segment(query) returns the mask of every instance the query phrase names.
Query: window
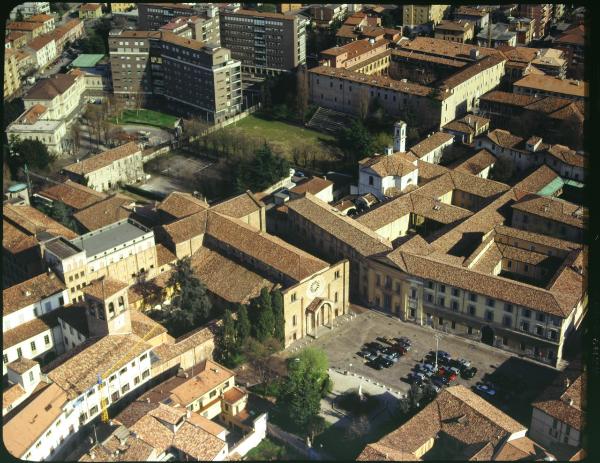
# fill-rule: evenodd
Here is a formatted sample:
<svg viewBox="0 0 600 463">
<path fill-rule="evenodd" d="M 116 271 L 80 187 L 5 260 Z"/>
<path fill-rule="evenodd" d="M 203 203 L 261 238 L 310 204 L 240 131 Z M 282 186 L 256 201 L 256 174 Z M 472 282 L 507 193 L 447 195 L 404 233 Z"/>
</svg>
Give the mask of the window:
<svg viewBox="0 0 600 463">
<path fill-rule="evenodd" d="M 370 186 L 374 185 L 374 180 L 373 176 L 369 176 L 369 185 L 372 185 Z"/>
<path fill-rule="evenodd" d="M 445 299 L 444 297 L 440 297 L 438 300 L 438 305 L 443 306 L 445 306 Z"/>
<path fill-rule="evenodd" d="M 471 326 L 467 326 L 467 331 L 469 335 L 471 335 L 473 331 L 472 327 Z"/>
<path fill-rule="evenodd" d="M 426 297 L 427 302 L 433 302 L 433 295 L 431 294 L 427 294 Z"/>
<path fill-rule="evenodd" d="M 557 331 L 553 330 L 549 330 L 549 336 L 551 340 L 556 340 L 557 338 Z"/>
<path fill-rule="evenodd" d="M 503 319 L 503 325 L 509 327 L 512 325 L 512 317 L 508 316 L 504 316 Z"/>
<path fill-rule="evenodd" d="M 458 302 L 456 301 L 452 301 L 451 306 L 452 310 L 454 311 L 458 311 L 459 309 Z"/>
<path fill-rule="evenodd" d="M 122 375 L 126 373 L 127 369 L 127 367 L 123 367 L 119 372 L 119 375 Z"/>
<path fill-rule="evenodd" d="M 523 312 L 523 317 L 527 318 L 531 318 L 531 310 L 527 309 L 526 308 Z"/>
<path fill-rule="evenodd" d="M 50 340 L 48 335 L 45 335 L 44 337 L 44 341 L 45 345 L 49 345 L 50 344 Z"/>
<path fill-rule="evenodd" d="M 471 293 L 470 292 L 469 299 L 470 301 L 475 302 L 477 301 L 477 294 Z"/>
<path fill-rule="evenodd" d="M 130 390 L 130 386 L 129 384 L 125 384 L 121 389 L 121 393 L 124 394 L 125 394 Z"/>
<path fill-rule="evenodd" d="M 377 287 L 381 286 L 381 278 L 379 274 L 376 274 L 376 285 Z"/>
<path fill-rule="evenodd" d="M 511 304 L 505 304 L 504 308 L 505 312 L 512 313 L 513 311 L 513 305 Z"/>
<path fill-rule="evenodd" d="M 428 281 L 427 284 L 427 288 L 432 289 L 433 289 L 434 285 L 433 281 Z"/>
<path fill-rule="evenodd" d="M 292 326 L 296 326 L 297 324 L 297 316 L 295 315 L 293 315 L 292 320 Z"/>
<path fill-rule="evenodd" d="M 96 406 L 93 406 L 90 410 L 90 416 L 92 416 L 98 413 L 99 408 L 96 404 Z"/>
<path fill-rule="evenodd" d="M 440 292 L 441 292 L 445 293 L 446 289 L 446 286 L 442 284 L 441 286 L 440 284 Z"/>
<path fill-rule="evenodd" d="M 529 323 L 527 322 L 523 322 L 522 325 L 522 331 L 529 332 Z"/>
<path fill-rule="evenodd" d="M 453 288 L 452 291 L 452 295 L 456 297 L 458 297 L 460 294 L 460 290 L 456 288 Z"/>
<path fill-rule="evenodd" d="M 22 351 L 21 347 L 18 347 L 17 350 L 17 357 L 20 358 L 22 357 Z"/>
<path fill-rule="evenodd" d="M 134 377 L 134 385 L 136 385 L 140 383 L 140 379 L 139 376 L 135 376 L 137 377 Z"/>
<path fill-rule="evenodd" d="M 95 390 L 93 388 L 89 390 L 86 395 L 88 397 L 92 396 L 94 394 Z"/>
<path fill-rule="evenodd" d="M 442 327 L 444 323 L 443 322 L 443 318 L 441 317 L 439 317 L 438 320 L 439 325 L 442 325 Z"/>
<path fill-rule="evenodd" d="M 33 371 L 30 371 L 29 374 L 29 381 L 32 382 L 34 381 L 34 375 Z"/>
<path fill-rule="evenodd" d="M 512 261 L 509 260 L 508 263 L 508 268 L 511 268 L 512 266 Z"/>
<path fill-rule="evenodd" d="M 116 375 L 112 375 L 111 377 L 110 375 L 109 382 L 113 382 L 116 378 Z"/>
<path fill-rule="evenodd" d="M 487 298 L 486 304 L 490 307 L 494 307 L 495 305 L 495 300 L 491 299 L 492 298 Z"/>
<path fill-rule="evenodd" d="M 140 362 L 145 360 L 146 359 L 148 354 L 147 353 L 143 354 L 140 358 Z"/>
<path fill-rule="evenodd" d="M 486 321 L 493 321 L 494 317 L 493 316 L 493 312 L 488 310 L 487 312 L 486 310 L 485 317 Z"/>
<path fill-rule="evenodd" d="M 34 351 L 35 353 L 37 349 L 36 346 L 35 341 L 31 341 L 30 344 L 31 350 L 33 354 Z"/>
<path fill-rule="evenodd" d="M 334 279 L 336 279 L 340 278 L 340 271 L 338 270 L 337 269 L 334 273 Z"/>
<path fill-rule="evenodd" d="M 296 301 L 297 300 L 297 296 L 296 293 L 292 293 L 291 297 L 291 301 L 292 303 Z"/>
<path fill-rule="evenodd" d="M 142 379 L 143 379 L 147 378 L 150 374 L 150 370 L 147 370 L 142 373 Z"/>
<path fill-rule="evenodd" d="M 335 292 L 334 295 L 334 302 L 336 302 L 337 304 L 338 300 L 338 292 Z"/>
<path fill-rule="evenodd" d="M 8 362 L 8 358 L 7 354 L 3 354 L 3 360 L 4 364 L 7 364 Z"/>
<path fill-rule="evenodd" d="M 542 326 L 538 325 L 536 325 L 536 335 L 543 336 L 544 332 L 544 330 Z"/>
<path fill-rule="evenodd" d="M 536 320 L 541 322 L 545 322 L 546 318 L 545 314 L 539 312 L 537 313 L 536 314 Z"/>
<path fill-rule="evenodd" d="M 217 391 L 215 390 L 211 391 L 209 394 L 209 398 L 213 398 L 217 393 Z"/>
<path fill-rule="evenodd" d="M 475 316 L 476 314 L 476 307 L 472 305 L 470 305 L 469 308 L 469 313 L 471 316 Z"/>
</svg>

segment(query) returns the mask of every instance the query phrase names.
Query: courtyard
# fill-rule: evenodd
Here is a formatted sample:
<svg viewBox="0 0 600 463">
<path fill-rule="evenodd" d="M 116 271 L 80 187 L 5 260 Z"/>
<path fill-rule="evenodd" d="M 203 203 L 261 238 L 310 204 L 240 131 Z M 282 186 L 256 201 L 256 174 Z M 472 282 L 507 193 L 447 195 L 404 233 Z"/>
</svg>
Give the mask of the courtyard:
<svg viewBox="0 0 600 463">
<path fill-rule="evenodd" d="M 289 347 L 282 355 L 289 356 L 293 355 L 306 345 L 323 349 L 327 355 L 331 369 L 340 374 L 335 376 L 350 388 L 357 388 L 360 383 L 373 386 L 386 393 L 397 397 L 407 393 L 411 387 L 405 379 L 416 364 L 422 360 L 429 352 L 436 349 L 435 333 L 439 333 L 439 349 L 448 352 L 454 359 L 463 358 L 469 360 L 478 370 L 475 376 L 469 381 L 460 377 L 452 383 L 471 388 L 481 381 L 490 381 L 497 386 L 497 396 L 485 398 L 517 420 L 528 426 L 531 416 L 531 403 L 558 374 L 557 370 L 510 354 L 501 350 L 473 341 L 449 334 L 434 331 L 430 328 L 403 322 L 396 318 L 383 313 L 354 306 L 354 311 L 358 312 L 353 319 L 329 331 L 325 328 L 316 340 L 303 339 Z M 389 368 L 376 370 L 366 365 L 366 361 L 357 354 L 365 343 L 376 341 L 379 336 L 399 337 L 404 336 L 412 341 L 412 349 Z M 340 384 L 335 389 L 340 390 Z"/>
<path fill-rule="evenodd" d="M 146 109 L 130 109 L 132 110 L 127 109 L 122 112 L 118 122 L 119 125 L 124 124 L 137 124 L 154 126 L 166 129 L 173 129 L 179 118 L 174 116 Z M 111 118 L 111 122 L 116 123 L 116 118 Z"/>
</svg>

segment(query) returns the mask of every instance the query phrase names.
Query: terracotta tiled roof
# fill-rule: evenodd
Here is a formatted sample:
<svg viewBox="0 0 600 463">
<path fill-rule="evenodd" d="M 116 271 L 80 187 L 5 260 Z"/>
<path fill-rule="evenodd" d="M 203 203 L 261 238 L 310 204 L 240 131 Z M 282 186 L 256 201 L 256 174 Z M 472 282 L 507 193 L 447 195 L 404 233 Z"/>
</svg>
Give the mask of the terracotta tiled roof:
<svg viewBox="0 0 600 463">
<path fill-rule="evenodd" d="M 558 174 L 546 165 L 542 165 L 532 173 L 515 185 L 515 189 L 518 189 L 533 193 L 537 193 L 543 188 L 554 180 L 560 176 Z"/>
<path fill-rule="evenodd" d="M 141 150 L 135 142 L 130 142 L 120 146 L 103 152 L 99 154 L 94 155 L 79 162 L 67 166 L 62 169 L 82 176 L 103 168 L 110 165 L 114 162 L 137 153 L 141 153 Z"/>
<path fill-rule="evenodd" d="M 50 15 L 44 14 L 35 14 L 37 15 L 33 15 L 28 18 L 27 17 L 27 21 L 34 22 L 46 22 L 54 19 L 54 17 Z"/>
<path fill-rule="evenodd" d="M 532 404 L 533 407 L 540 410 L 577 430 L 583 430 L 585 423 L 585 407 L 582 401 L 585 396 L 585 390 L 587 386 L 587 375 L 576 368 L 567 368 Z"/>
<path fill-rule="evenodd" d="M 465 32 L 469 30 L 474 28 L 474 23 L 462 20 L 452 21 L 447 20 L 443 20 L 434 28 L 437 30 L 448 30 L 452 31 Z"/>
<path fill-rule="evenodd" d="M 297 194 L 301 194 L 307 192 L 315 195 L 319 193 L 329 187 L 333 185 L 333 182 L 324 178 L 318 177 L 313 177 L 297 184 L 294 188 L 293 187 L 290 191 Z"/>
<path fill-rule="evenodd" d="M 165 233 L 174 244 L 178 244 L 205 233 L 206 231 L 207 215 L 208 215 L 207 211 L 202 211 L 176 221 L 166 225 L 160 226 L 161 230 Z"/>
<path fill-rule="evenodd" d="M 501 129 L 494 129 L 485 136 L 493 143 L 504 148 L 514 149 L 518 146 L 523 143 L 523 138 L 516 136 L 512 134 L 508 131 Z"/>
<path fill-rule="evenodd" d="M 26 393 L 22 386 L 18 383 L 10 386 L 3 390 L 2 397 L 3 405 L 3 409 L 6 409 L 13 404 L 20 398 L 23 397 Z"/>
<path fill-rule="evenodd" d="M 440 83 L 440 88 L 450 89 L 454 88 L 479 74 L 483 71 L 495 66 L 506 61 L 506 59 L 498 55 L 490 55 L 484 57 L 476 62 L 460 70 Z"/>
<path fill-rule="evenodd" d="M 55 310 L 49 313 L 25 323 L 3 333 L 3 349 L 5 350 L 44 332 L 48 331 L 57 326 L 57 320 Z"/>
<path fill-rule="evenodd" d="M 29 250 L 33 250 L 37 247 L 38 243 L 37 239 L 35 237 L 25 233 L 21 229 L 16 227 L 6 220 L 3 220 L 3 235 L 2 239 L 3 249 L 7 252 L 14 254 Z"/>
<path fill-rule="evenodd" d="M 310 73 L 327 76 L 337 77 L 343 79 L 371 86 L 383 88 L 420 96 L 427 96 L 432 93 L 432 89 L 426 86 L 410 82 L 404 82 L 392 79 L 386 76 L 366 75 L 341 68 L 334 68 L 327 66 L 319 66 L 309 70 Z M 437 99 L 443 99 L 441 95 Z"/>
<path fill-rule="evenodd" d="M 226 442 L 205 431 L 200 427 L 187 422 L 174 434 L 173 446 L 193 459 L 199 461 L 211 461 L 215 459 L 223 449 L 227 446 Z"/>
<path fill-rule="evenodd" d="M 95 3 L 88 3 L 81 5 L 80 9 L 83 11 L 95 11 L 102 7 L 100 6 L 102 5 Z"/>
<path fill-rule="evenodd" d="M 563 163 L 569 165 L 579 167 L 584 167 L 585 163 L 585 157 L 573 150 L 566 146 L 557 144 L 551 146 L 545 151 L 549 154 L 554 158 Z"/>
<path fill-rule="evenodd" d="M 162 344 L 154 348 L 153 353 L 156 354 L 159 359 L 158 365 L 169 361 L 195 347 L 200 346 L 214 339 L 215 335 L 214 333 L 215 327 L 211 325 L 207 327 L 202 327 L 182 337 L 177 339 L 175 343 L 171 344 Z"/>
<path fill-rule="evenodd" d="M 483 149 L 478 152 L 457 166 L 454 170 L 465 172 L 471 174 L 476 175 L 482 171 L 486 168 L 491 166 L 495 163 L 496 159 L 489 151 Z"/>
<path fill-rule="evenodd" d="M 224 399 L 227 403 L 231 404 L 235 404 L 236 403 L 248 395 L 247 394 L 246 392 L 240 388 L 236 386 L 235 386 L 230 389 L 224 393 Z"/>
<path fill-rule="evenodd" d="M 183 418 L 187 415 L 187 410 L 183 408 L 179 407 L 177 408 L 168 406 L 164 404 L 159 403 L 157 407 L 148 412 L 148 415 L 170 424 L 176 424 Z"/>
<path fill-rule="evenodd" d="M 151 339 L 163 333 L 167 332 L 166 328 L 143 313 L 137 310 L 130 310 L 130 316 L 132 327 L 132 332 L 141 338 L 144 338 L 152 333 Z"/>
<path fill-rule="evenodd" d="M 37 365 L 38 365 L 38 362 L 32 359 L 28 359 L 24 357 L 21 357 L 16 360 L 6 365 L 6 367 L 10 369 L 20 375 L 23 374 Z"/>
<path fill-rule="evenodd" d="M 359 161 L 359 165 L 360 169 L 370 169 L 381 177 L 394 176 L 402 177 L 412 172 L 417 169 L 415 156 L 411 153 L 401 152 L 397 152 L 390 155 L 377 155 L 366 158 Z"/>
<path fill-rule="evenodd" d="M 40 35 L 34 39 L 29 42 L 28 42 L 27 46 L 32 49 L 36 51 L 38 51 L 42 49 L 48 45 L 50 43 L 54 41 L 53 37 L 49 35 Z"/>
<path fill-rule="evenodd" d="M 23 98 L 25 100 L 51 100 L 67 91 L 71 86 L 75 84 L 75 79 L 72 75 L 66 74 L 56 74 L 51 77 L 40 80 L 31 88 Z"/>
<path fill-rule="evenodd" d="M 264 287 L 272 289 L 275 284 L 219 253 L 203 247 L 192 255 L 191 264 L 195 274 L 205 285 L 207 290 L 230 303 L 240 303 L 244 304 L 260 294 L 260 290 Z"/>
<path fill-rule="evenodd" d="M 441 391 L 435 399 L 421 411 L 398 429 L 380 439 L 377 443 L 378 447 L 374 450 L 385 454 L 385 449 L 390 449 L 400 454 L 414 454 L 431 439 L 435 439 L 440 431 L 453 439 L 456 444 L 462 448 L 463 452 L 471 454 L 480 453 L 489 443 L 494 448 L 503 443 L 504 438 L 518 432 L 526 431 L 526 428 L 463 386 L 452 386 Z"/>
<path fill-rule="evenodd" d="M 535 75 L 531 74 L 524 77 L 513 84 L 516 87 L 521 87 L 534 90 L 554 92 L 560 94 L 570 95 L 578 97 L 587 97 L 589 93 L 587 82 L 578 81 L 569 79 L 560 79 L 554 76 L 540 75 Z"/>
<path fill-rule="evenodd" d="M 124 289 L 128 287 L 126 283 L 116 280 L 104 277 L 93 281 L 84 287 L 83 292 L 97 299 L 104 300 L 109 297 Z"/>
<path fill-rule="evenodd" d="M 3 317 L 22 308 L 32 305 L 45 299 L 66 289 L 65 284 L 53 273 L 43 273 L 26 281 L 10 287 L 3 290 Z"/>
<path fill-rule="evenodd" d="M 258 199 L 256 195 L 249 191 L 244 192 L 244 193 L 211 206 L 211 210 L 215 211 L 227 216 L 235 218 L 242 218 L 250 214 L 259 210 L 264 207 L 264 203 Z"/>
<path fill-rule="evenodd" d="M 509 242 L 511 237 L 512 238 L 526 241 L 535 244 L 539 244 L 545 246 L 547 246 L 565 251 L 570 251 L 576 249 L 580 249 L 581 245 L 549 236 L 523 230 L 503 225 L 496 225 L 494 229 L 498 237 L 505 236 Z"/>
<path fill-rule="evenodd" d="M 77 234 L 56 221 L 52 219 L 33 207 L 25 205 L 13 205 L 5 204 L 3 209 L 4 215 L 4 219 L 21 229 L 25 233 L 33 236 L 42 231 L 70 239 L 77 237 Z"/>
<path fill-rule="evenodd" d="M 101 192 L 99 192 L 70 180 L 68 180 L 63 183 L 53 185 L 39 192 L 38 195 L 48 198 L 54 201 L 59 201 L 76 210 L 81 210 L 107 197 L 107 195 Z"/>
<path fill-rule="evenodd" d="M 13 455 L 17 457 L 23 457 L 25 453 L 37 440 L 55 421 L 63 412 L 63 408 L 67 402 L 67 396 L 56 384 L 51 384 L 34 398 L 17 414 L 3 425 L 3 440 L 8 451 Z"/>
<path fill-rule="evenodd" d="M 315 197 L 307 192 L 304 197 L 293 200 L 288 202 L 288 209 L 292 211 L 348 245 L 361 255 L 368 256 L 392 250 L 392 245 L 388 241 L 383 239 L 369 228 L 346 216 L 341 214 L 333 207 Z"/>
<path fill-rule="evenodd" d="M 425 156 L 432 151 L 449 142 L 453 140 L 453 135 L 443 132 L 439 131 L 421 141 L 415 145 L 410 149 L 410 152 L 414 153 L 419 159 Z"/>
<path fill-rule="evenodd" d="M 22 116 L 20 117 L 19 122 L 23 124 L 35 124 L 42 115 L 47 111 L 47 107 L 40 104 L 36 104 L 24 112 Z"/>
<path fill-rule="evenodd" d="M 259 231 L 238 219 L 226 217 L 215 212 L 209 211 L 209 219 L 207 223 L 207 234 L 221 243 L 232 247 L 257 260 L 295 281 L 300 281 L 328 267 L 327 263 L 272 235 Z"/>
<path fill-rule="evenodd" d="M 512 208 L 518 210 L 569 225 L 578 228 L 584 228 L 583 211 L 583 207 L 562 200 L 549 197 L 542 197 L 535 195 L 527 195 L 519 201 L 512 205 Z"/>
<path fill-rule="evenodd" d="M 366 446 L 356 459 L 358 461 L 421 461 L 412 453 L 401 452 L 377 443 L 371 443 Z"/>
<path fill-rule="evenodd" d="M 6 30 L 29 31 L 33 31 L 39 28 L 43 27 L 43 25 L 35 22 L 30 22 L 26 21 L 18 22 L 16 21 L 12 22 L 12 21 L 6 24 Z"/>
<path fill-rule="evenodd" d="M 60 356 L 45 368 L 48 377 L 67 394 L 70 399 L 74 399 L 97 383 L 97 374 L 109 375 L 117 371 L 121 367 L 152 347 L 136 335 L 132 333 L 124 335 L 109 335 L 99 339 L 89 339 L 62 356 Z"/>
<path fill-rule="evenodd" d="M 156 209 L 176 219 L 180 219 L 201 211 L 208 209 L 209 206 L 206 202 L 194 197 L 190 194 L 181 192 L 171 192 L 160 204 Z"/>
<path fill-rule="evenodd" d="M 470 59 L 470 51 L 474 49 L 478 50 L 481 57 L 492 55 L 499 55 L 498 51 L 492 48 L 488 48 L 482 47 L 439 39 L 426 37 L 417 37 L 410 41 L 406 41 L 402 43 L 401 47 L 405 49 L 451 58 Z"/>
<path fill-rule="evenodd" d="M 478 130 L 482 127 L 490 124 L 490 120 L 486 118 L 474 115 L 468 115 L 462 118 L 452 121 L 443 127 L 444 130 L 450 130 L 459 132 L 463 133 L 472 134 L 476 133 L 476 125 Z"/>
<path fill-rule="evenodd" d="M 87 231 L 91 231 L 99 229 L 103 227 L 127 218 L 132 214 L 132 210 L 127 207 L 134 203 L 132 199 L 122 195 L 118 194 L 96 202 L 75 213 L 73 216 L 77 222 L 83 226 Z"/>
<path fill-rule="evenodd" d="M 157 266 L 160 267 L 167 264 L 172 263 L 177 260 L 177 256 L 162 244 L 157 244 L 156 246 L 157 262 Z"/>
<path fill-rule="evenodd" d="M 347 59 L 352 59 L 373 49 L 389 43 L 387 40 L 383 40 L 377 41 L 373 44 L 370 43 L 369 39 L 364 39 L 360 40 L 357 40 L 341 46 L 335 47 L 322 51 L 320 55 L 327 56 L 337 56 L 344 53 L 347 53 Z M 383 34 L 383 30 L 381 30 L 381 34 Z"/>
</svg>

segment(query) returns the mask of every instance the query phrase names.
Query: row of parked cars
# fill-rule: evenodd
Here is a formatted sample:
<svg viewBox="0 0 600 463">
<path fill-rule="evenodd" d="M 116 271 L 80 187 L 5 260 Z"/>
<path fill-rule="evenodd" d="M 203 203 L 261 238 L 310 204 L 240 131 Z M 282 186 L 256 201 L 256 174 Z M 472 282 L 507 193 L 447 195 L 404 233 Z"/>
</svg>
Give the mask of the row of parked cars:
<svg viewBox="0 0 600 463">
<path fill-rule="evenodd" d="M 367 365 L 378 370 L 391 367 L 395 363 L 407 352 L 411 350 L 411 343 L 409 339 L 405 337 L 396 338 L 386 337 L 378 337 L 376 342 L 371 342 L 364 344 L 361 351 L 356 354 L 367 360 Z"/>
<path fill-rule="evenodd" d="M 457 380 L 459 376 L 465 379 L 472 379 L 478 371 L 467 359 L 452 359 L 451 355 L 444 351 L 430 351 L 423 361 L 417 364 L 407 378 L 409 382 L 418 386 L 429 384 L 438 392 L 444 387 Z"/>
</svg>

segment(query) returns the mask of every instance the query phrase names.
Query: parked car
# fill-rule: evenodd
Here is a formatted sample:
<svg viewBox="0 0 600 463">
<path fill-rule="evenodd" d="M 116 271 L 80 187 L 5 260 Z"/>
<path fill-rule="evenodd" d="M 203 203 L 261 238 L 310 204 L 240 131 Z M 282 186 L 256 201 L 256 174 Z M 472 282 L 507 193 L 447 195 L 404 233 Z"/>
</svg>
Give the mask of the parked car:
<svg viewBox="0 0 600 463">
<path fill-rule="evenodd" d="M 458 369 L 468 368 L 471 367 L 471 362 L 465 359 L 461 358 L 459 359 L 453 361 L 453 362 Z"/>
<path fill-rule="evenodd" d="M 364 346 L 370 349 L 375 349 L 379 351 L 381 351 L 384 347 L 383 345 L 377 342 L 368 342 L 370 343 L 366 343 Z"/>
<path fill-rule="evenodd" d="M 402 347 L 407 351 L 410 351 L 411 349 L 411 345 L 407 343 L 402 341 L 398 341 L 398 345 Z"/>
<path fill-rule="evenodd" d="M 401 342 L 410 345 L 412 344 L 410 339 L 407 337 L 398 337 L 400 338 L 396 338 L 398 342 Z"/>
<path fill-rule="evenodd" d="M 394 362 L 382 356 L 380 356 L 376 361 L 380 363 L 383 367 L 388 368 L 392 366 Z"/>
<path fill-rule="evenodd" d="M 496 391 L 494 387 L 491 383 L 478 383 L 475 387 L 476 390 L 482 393 L 484 393 L 490 396 L 494 396 L 496 395 Z"/>
<path fill-rule="evenodd" d="M 377 359 L 379 355 L 370 351 L 366 351 L 366 353 L 364 357 L 367 361 L 373 361 Z"/>
<path fill-rule="evenodd" d="M 462 378 L 467 379 L 472 379 L 475 375 L 477 372 L 477 368 L 473 367 L 465 369 L 464 368 L 461 372 L 461 374 Z"/>
<path fill-rule="evenodd" d="M 403 355 L 407 352 L 406 348 L 398 344 L 396 344 L 392 346 L 392 349 L 397 352 L 401 355 Z"/>
<path fill-rule="evenodd" d="M 360 357 L 365 358 L 366 355 L 368 355 L 368 351 L 364 350 L 362 350 L 356 353 L 356 355 Z"/>
<path fill-rule="evenodd" d="M 426 376 L 424 374 L 420 373 L 410 373 L 407 377 L 408 381 L 412 384 L 419 386 L 423 385 L 426 380 Z"/>
<path fill-rule="evenodd" d="M 376 358 L 369 361 L 366 365 L 377 370 L 379 370 L 383 369 L 383 365 L 381 363 L 378 359 L 379 359 L 377 356 Z"/>
<path fill-rule="evenodd" d="M 439 388 L 436 392 L 440 392 L 438 391 L 446 385 L 443 380 L 442 377 L 435 377 L 431 379 L 431 382 L 432 386 Z"/>
<path fill-rule="evenodd" d="M 399 359 L 400 355 L 396 352 L 395 351 L 391 351 L 391 352 L 383 354 L 382 357 L 387 360 L 391 361 L 394 363 L 396 363 Z"/>
</svg>

